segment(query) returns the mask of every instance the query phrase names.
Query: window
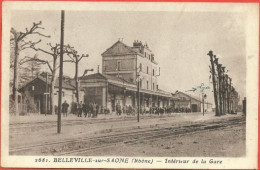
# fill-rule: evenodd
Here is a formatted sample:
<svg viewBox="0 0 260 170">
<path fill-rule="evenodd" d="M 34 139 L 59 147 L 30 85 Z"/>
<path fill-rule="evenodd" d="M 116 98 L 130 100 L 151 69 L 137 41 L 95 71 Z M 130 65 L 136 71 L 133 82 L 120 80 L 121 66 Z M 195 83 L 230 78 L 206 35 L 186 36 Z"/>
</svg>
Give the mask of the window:
<svg viewBox="0 0 260 170">
<path fill-rule="evenodd" d="M 158 84 L 157 86 L 157 91 L 158 89 Z"/>
<path fill-rule="evenodd" d="M 146 57 L 146 51 L 145 53 L 145 59 Z"/>
<path fill-rule="evenodd" d="M 121 68 L 121 62 L 119 61 L 117 61 L 117 70 L 118 72 Z"/>
<path fill-rule="evenodd" d="M 153 77 L 155 74 L 155 72 L 153 68 Z"/>
<path fill-rule="evenodd" d="M 149 67 L 147 65 L 147 74 L 149 74 Z"/>
<path fill-rule="evenodd" d="M 140 88 L 142 88 L 142 80 L 140 80 Z"/>
<path fill-rule="evenodd" d="M 147 80 L 147 89 L 149 89 L 149 82 Z"/>
<path fill-rule="evenodd" d="M 154 82 L 153 84 L 153 91 L 154 89 Z"/>
<path fill-rule="evenodd" d="M 139 67 L 141 72 L 142 70 L 142 63 L 141 62 Z"/>
</svg>

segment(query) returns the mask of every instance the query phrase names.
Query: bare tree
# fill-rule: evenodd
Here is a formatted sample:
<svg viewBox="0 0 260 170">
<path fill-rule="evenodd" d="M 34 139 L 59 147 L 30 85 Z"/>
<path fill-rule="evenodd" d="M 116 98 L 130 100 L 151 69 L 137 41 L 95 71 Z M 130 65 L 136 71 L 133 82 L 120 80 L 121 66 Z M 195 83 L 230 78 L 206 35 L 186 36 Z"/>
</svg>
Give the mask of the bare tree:
<svg viewBox="0 0 260 170">
<path fill-rule="evenodd" d="M 51 56 L 52 58 L 52 67 L 48 60 L 45 60 L 37 58 L 35 58 L 31 59 L 39 63 L 46 64 L 47 64 L 48 67 L 52 75 L 51 80 L 50 98 L 50 102 L 51 114 L 54 114 L 55 109 L 54 106 L 54 88 L 56 77 L 57 70 L 59 67 L 57 65 L 58 58 L 60 54 L 59 55 L 60 48 L 59 50 L 60 46 L 59 44 L 55 44 L 54 46 L 49 43 L 47 44 L 50 48 L 50 50 L 48 51 L 40 48 L 36 48 L 34 44 L 30 45 L 32 46 L 30 47 L 36 51 L 39 51 Z"/>
<path fill-rule="evenodd" d="M 41 69 L 41 65 L 45 63 L 38 62 L 36 61 L 38 58 L 37 54 L 35 54 L 34 57 L 30 57 L 26 56 L 19 61 L 19 66 L 21 67 L 20 76 L 21 82 L 25 81 L 26 83 L 29 80 L 31 80 L 37 76 L 39 75 Z"/>
<path fill-rule="evenodd" d="M 15 111 L 14 115 L 18 114 L 18 77 L 19 71 L 18 73 L 19 66 L 18 61 L 19 63 L 19 55 L 21 51 L 31 47 L 30 46 L 33 44 L 37 44 L 41 42 L 41 39 L 37 41 L 26 41 L 29 36 L 32 35 L 37 35 L 41 37 L 47 37 L 49 38 L 51 36 L 47 36 L 37 31 L 44 29 L 41 25 L 42 24 L 41 21 L 38 23 L 33 23 L 33 25 L 30 29 L 26 28 L 25 31 L 26 32 L 19 32 L 17 31 L 13 28 L 11 28 L 11 35 L 10 42 L 14 49 L 13 58 L 13 77 L 14 75 L 13 82 L 13 96 Z"/>
<path fill-rule="evenodd" d="M 50 50 L 48 51 L 41 48 L 37 48 L 36 49 L 35 44 L 31 44 L 31 48 L 35 50 L 35 51 L 39 51 L 46 54 L 51 56 L 53 61 L 50 62 L 47 60 L 40 59 L 36 57 L 37 58 L 31 58 L 31 60 L 42 64 L 46 64 L 48 67 L 52 75 L 51 80 L 50 98 L 50 102 L 51 114 L 54 114 L 55 109 L 54 102 L 54 89 L 55 81 L 57 77 L 56 74 L 59 67 L 58 63 L 58 59 L 60 55 L 60 44 L 55 44 L 54 46 L 50 43 L 46 44 L 50 47 Z M 64 46 L 64 51 L 69 51 L 66 49 L 71 48 L 68 44 L 67 46 Z M 50 63 L 52 62 L 52 66 Z"/>
<path fill-rule="evenodd" d="M 79 84 L 78 71 L 79 63 L 82 59 L 83 58 L 89 57 L 88 56 L 88 54 L 86 54 L 78 55 L 78 52 L 72 47 L 70 47 L 66 52 L 69 57 L 69 59 L 68 60 L 64 60 L 64 62 L 70 62 L 75 64 L 75 74 L 74 78 L 76 87 L 75 86 L 76 92 L 76 99 L 78 103 L 79 101 Z"/>
</svg>

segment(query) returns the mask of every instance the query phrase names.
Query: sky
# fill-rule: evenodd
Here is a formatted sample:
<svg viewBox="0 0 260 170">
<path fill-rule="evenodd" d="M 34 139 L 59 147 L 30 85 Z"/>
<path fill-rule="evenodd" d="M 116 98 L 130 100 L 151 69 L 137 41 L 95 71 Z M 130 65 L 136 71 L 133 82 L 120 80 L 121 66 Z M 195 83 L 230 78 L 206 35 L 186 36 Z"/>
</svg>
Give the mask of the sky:
<svg viewBox="0 0 260 170">
<path fill-rule="evenodd" d="M 80 54 L 87 54 L 90 56 L 80 62 L 79 75 L 83 74 L 84 70 L 93 68 L 97 73 L 97 65 L 102 65 L 102 53 L 121 38 L 126 45 L 131 46 L 135 40 L 146 42 L 155 55 L 155 61 L 157 61 L 161 69 L 161 75 L 158 79 L 159 84 L 159 88 L 173 93 L 177 90 L 182 91 L 186 91 L 203 84 L 211 89 L 203 91 L 208 95 L 208 101 L 213 102 L 212 84 L 209 80 L 209 70 L 210 60 L 207 54 L 210 49 L 220 58 L 219 62 L 228 68 L 228 75 L 232 78 L 233 84 L 240 95 L 242 100 L 246 94 L 246 38 L 245 29 L 246 17 L 244 13 L 236 12 L 165 12 L 139 11 L 127 12 L 97 11 L 65 11 L 65 44 L 69 44 L 75 48 Z M 42 48 L 47 49 L 46 44 L 50 42 L 54 44 L 60 42 L 60 11 L 38 11 L 13 11 L 11 17 L 11 26 L 19 31 L 24 31 L 26 27 L 30 27 L 33 22 L 42 21 L 42 27 L 46 28 L 40 32 L 51 36 L 51 38 L 41 38 L 42 42 L 37 46 Z M 75 73 L 73 64 L 64 63 L 64 74 L 73 77 Z M 51 57 L 42 53 L 38 52 L 39 58 L 51 60 Z M 36 51 L 28 50 L 20 55 L 26 55 L 33 56 Z M 200 92 L 187 92 L 196 96 L 200 96 Z M 46 66 L 43 70 L 47 70 Z"/>
</svg>

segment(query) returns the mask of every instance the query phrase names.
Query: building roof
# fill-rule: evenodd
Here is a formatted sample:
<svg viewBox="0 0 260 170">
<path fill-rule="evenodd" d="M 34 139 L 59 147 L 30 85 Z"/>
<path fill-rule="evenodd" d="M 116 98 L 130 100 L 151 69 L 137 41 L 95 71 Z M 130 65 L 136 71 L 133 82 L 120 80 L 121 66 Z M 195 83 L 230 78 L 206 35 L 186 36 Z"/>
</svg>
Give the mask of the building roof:
<svg viewBox="0 0 260 170">
<path fill-rule="evenodd" d="M 104 74 L 99 73 L 96 73 L 82 77 L 81 81 L 82 80 L 92 80 L 90 79 L 99 80 L 105 80 L 109 83 L 120 87 L 123 87 L 129 90 L 136 91 L 137 91 L 137 89 L 136 84 L 129 82 L 121 78 L 114 76 L 112 76 Z M 158 89 L 158 91 L 149 90 L 145 89 L 140 89 L 140 92 L 156 95 L 160 95 L 166 97 L 171 97 L 172 99 L 171 93 Z"/>
<path fill-rule="evenodd" d="M 105 74 L 98 73 L 94 73 L 94 74 L 87 75 L 81 78 L 81 80 L 89 80 L 94 79 L 107 80 L 109 82 L 113 82 L 121 84 L 133 86 L 134 85 L 135 87 L 135 84 L 123 79 L 119 77 L 109 75 Z"/>
<path fill-rule="evenodd" d="M 137 52 L 130 47 L 123 43 L 124 42 L 118 41 L 114 44 L 103 53 L 100 55 L 105 56 L 117 55 L 126 54 L 137 54 Z"/>
<path fill-rule="evenodd" d="M 152 51 L 148 48 L 147 44 L 145 45 L 143 45 L 141 41 L 139 42 L 134 42 L 134 44 L 136 43 L 140 43 L 140 46 L 137 46 L 131 47 L 125 44 L 121 41 L 118 41 L 114 44 L 103 53 L 100 55 L 105 56 L 112 56 L 121 55 L 138 54 L 140 56 L 145 57 L 145 55 L 143 51 L 144 48 L 149 51 L 151 52 Z M 158 64 L 154 59 L 154 57 L 152 57 L 151 62 L 157 65 Z"/>
<path fill-rule="evenodd" d="M 175 95 L 179 93 L 180 93 L 189 97 L 200 102 L 202 102 L 200 98 L 192 95 L 188 94 L 185 93 L 180 91 L 176 91 L 176 93 L 172 95 Z"/>
<path fill-rule="evenodd" d="M 67 76 L 63 76 L 63 79 L 62 86 L 64 89 L 75 90 L 75 83 L 74 79 L 71 79 L 71 78 Z M 46 76 L 46 73 L 42 74 L 41 74 L 37 77 L 27 82 L 22 86 L 18 89 L 20 90 L 24 88 L 29 84 L 36 80 L 37 79 L 39 79 L 45 83 L 46 83 L 46 79 L 43 75 L 45 74 Z M 59 78 L 60 77 L 56 78 L 54 86 L 56 88 L 60 87 L 59 86 Z M 51 82 L 51 77 L 52 79 L 51 74 L 49 77 L 48 75 L 48 80 L 47 82 L 50 86 Z"/>
</svg>

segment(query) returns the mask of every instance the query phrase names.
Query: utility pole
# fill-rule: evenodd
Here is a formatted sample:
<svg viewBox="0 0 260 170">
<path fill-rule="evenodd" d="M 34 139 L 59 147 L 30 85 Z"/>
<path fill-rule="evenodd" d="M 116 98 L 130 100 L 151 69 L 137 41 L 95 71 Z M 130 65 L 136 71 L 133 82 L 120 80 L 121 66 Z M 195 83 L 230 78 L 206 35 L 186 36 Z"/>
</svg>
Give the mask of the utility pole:
<svg viewBox="0 0 260 170">
<path fill-rule="evenodd" d="M 140 79 L 141 81 L 140 73 L 141 69 L 140 71 L 140 67 L 136 69 L 137 79 L 136 78 L 137 82 L 137 107 L 138 111 L 137 116 L 137 120 L 139 123 L 140 119 Z"/>
<path fill-rule="evenodd" d="M 46 104 L 45 111 L 45 116 L 46 116 L 48 108 L 48 74 L 46 71 L 46 88 L 45 99 L 46 97 L 45 103 L 46 101 L 45 106 Z"/>
<path fill-rule="evenodd" d="M 213 58 L 213 52 L 211 51 L 208 52 L 210 53 L 206 54 L 210 56 L 211 68 L 212 78 L 213 82 L 213 86 L 214 98 L 216 110 L 216 116 L 221 116 L 219 115 L 218 104 L 217 92 L 216 87 L 215 72 L 215 68 Z"/>
<path fill-rule="evenodd" d="M 140 119 L 139 121 L 140 117 L 139 119 L 140 113 L 140 79 L 139 81 L 140 77 L 138 77 L 137 86 L 138 100 L 138 104 L 137 102 L 138 109 L 137 120 L 139 123 Z"/>
<path fill-rule="evenodd" d="M 205 98 L 204 93 L 202 93 L 202 97 L 203 109 L 203 117 L 204 115 L 204 96 Z"/>
<path fill-rule="evenodd" d="M 64 26 L 65 18 L 64 20 L 65 13 L 63 9 L 61 12 L 61 31 L 60 48 L 60 64 L 59 81 L 59 90 L 58 107 L 58 121 L 57 132 L 60 133 L 61 133 L 61 112 L 62 96 L 62 87 L 63 71 L 63 53 L 64 37 Z"/>
</svg>

